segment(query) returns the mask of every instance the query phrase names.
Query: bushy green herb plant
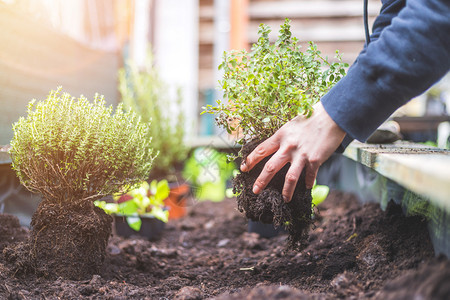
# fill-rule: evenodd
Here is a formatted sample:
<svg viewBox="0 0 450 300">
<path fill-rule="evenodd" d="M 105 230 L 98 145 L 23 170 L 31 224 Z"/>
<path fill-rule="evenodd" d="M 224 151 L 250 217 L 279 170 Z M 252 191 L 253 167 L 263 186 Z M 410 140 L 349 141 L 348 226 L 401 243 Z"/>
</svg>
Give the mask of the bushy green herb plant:
<svg viewBox="0 0 450 300">
<path fill-rule="evenodd" d="M 141 117 L 144 122 L 151 122 L 150 133 L 153 138 L 152 147 L 160 154 L 155 158 L 153 171 L 156 173 L 169 174 L 173 172 L 176 165 L 184 161 L 188 154 L 188 149 L 185 145 L 185 114 L 178 108 L 181 104 L 181 93 L 178 89 L 177 98 L 170 97 L 166 85 L 161 79 L 154 65 L 151 53 L 149 53 L 143 67 L 139 67 L 132 61 L 127 62 L 126 66 L 119 70 L 119 89 L 124 107 L 128 110 L 134 111 Z"/>
<path fill-rule="evenodd" d="M 106 107 L 104 97 L 96 95 L 93 103 L 82 96 L 77 99 L 59 89 L 51 91 L 46 100 L 39 102 L 34 100 L 29 103 L 27 117 L 22 117 L 13 126 L 14 135 L 11 145 L 12 166 L 24 186 L 32 192 L 40 193 L 48 201 L 60 204 L 65 202 L 92 201 L 118 192 L 125 187 L 130 187 L 147 178 L 154 160 L 149 124 L 141 122 L 138 116 L 132 112 L 124 112 L 120 104 L 114 112 L 112 106 Z"/>
<path fill-rule="evenodd" d="M 154 180 L 149 184 L 148 182 L 144 181 L 137 187 L 133 189 L 124 195 L 115 195 L 114 197 L 115 203 L 108 203 L 105 201 L 96 200 L 95 204 L 109 214 L 113 214 L 125 216 L 128 224 L 133 230 L 138 231 L 140 230 L 142 222 L 141 217 L 144 216 L 153 217 L 166 223 L 168 222 L 169 212 L 164 206 L 164 200 L 169 196 L 170 190 L 167 180 L 158 181 Z"/>
<path fill-rule="evenodd" d="M 341 56 L 336 52 L 337 62 L 332 63 L 322 56 L 316 45 L 311 41 L 305 52 L 301 52 L 300 46 L 297 38 L 291 36 L 290 25 L 290 20 L 286 19 L 280 30 L 277 41 L 272 45 L 269 40 L 269 34 L 271 30 L 267 25 L 261 24 L 259 28 L 259 38 L 257 43 L 253 45 L 251 52 L 234 50 L 224 53 L 223 61 L 219 66 L 224 72 L 220 85 L 227 101 L 217 100 L 217 106 L 208 105 L 202 113 L 206 112 L 216 114 L 216 121 L 219 126 L 226 129 L 230 133 L 235 132 L 240 134 L 238 142 L 243 144 L 253 139 L 262 140 L 271 136 L 284 124 L 299 114 L 310 116 L 314 105 L 326 92 L 346 74 L 345 69 L 348 65 L 341 62 Z"/>
</svg>

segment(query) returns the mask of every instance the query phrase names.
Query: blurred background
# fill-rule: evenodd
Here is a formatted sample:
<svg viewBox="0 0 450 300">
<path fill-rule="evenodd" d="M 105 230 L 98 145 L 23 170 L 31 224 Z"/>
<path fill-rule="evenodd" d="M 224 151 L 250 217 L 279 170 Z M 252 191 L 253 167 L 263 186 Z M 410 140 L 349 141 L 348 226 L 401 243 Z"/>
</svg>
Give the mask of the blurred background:
<svg viewBox="0 0 450 300">
<path fill-rule="evenodd" d="M 199 114 L 202 106 L 214 103 L 220 96 L 216 86 L 221 74 L 217 69 L 224 51 L 231 49 L 249 49 L 257 39 L 257 27 L 261 22 L 271 26 L 274 40 L 285 18 L 291 18 L 293 34 L 303 43 L 314 40 L 322 52 L 332 60 L 338 48 L 344 61 L 351 64 L 364 44 L 363 9 L 363 0 L 147 0 L 0 0 L 0 103 L 2 110 L 0 121 L 0 145 L 8 144 L 12 136 L 11 124 L 25 114 L 26 104 L 33 98 L 43 100 L 50 90 L 60 86 L 74 96 L 84 95 L 91 100 L 96 92 L 105 96 L 108 103 L 116 104 L 122 100 L 118 88 L 118 71 L 130 59 L 138 66 L 144 66 L 148 55 L 152 53 L 152 64 L 166 84 L 169 93 L 181 92 L 181 101 L 175 106 L 185 114 L 188 143 L 197 144 L 205 143 L 204 137 L 218 136 L 213 117 Z M 448 115 L 446 109 L 448 84 L 441 84 L 432 94 L 425 95 L 400 110 L 399 114 L 416 117 L 428 114 Z M 380 0 L 370 0 L 368 6 L 369 26 L 380 10 Z M 437 99 L 431 104 L 430 98 Z"/>
<path fill-rule="evenodd" d="M 60 86 L 74 97 L 85 96 L 91 100 L 96 93 L 104 95 L 108 104 L 117 105 L 120 101 L 136 108 L 146 121 L 152 119 L 152 131 L 155 147 L 160 153 L 154 168 L 170 173 L 184 165 L 183 175 L 198 199 L 223 200 L 233 168 L 224 168 L 224 160 L 215 150 L 236 151 L 233 139 L 215 126 L 213 115 L 200 115 L 203 106 L 214 103 L 222 97 L 218 85 L 221 74 L 217 67 L 221 62 L 223 52 L 232 49 L 251 49 L 251 45 L 257 41 L 259 23 L 266 23 L 272 28 L 272 40 L 276 39 L 280 25 L 289 17 L 293 35 L 304 45 L 313 40 L 324 55 L 332 61 L 338 48 L 345 62 L 352 63 L 364 45 L 363 0 L 0 0 L 0 212 L 13 212 L 20 216 L 21 224 L 28 224 L 39 199 L 22 188 L 11 168 L 7 147 L 13 135 L 12 124 L 25 115 L 28 102 L 33 99 L 44 100 L 50 91 Z M 428 91 L 399 109 L 392 118 L 399 124 L 404 139 L 448 148 L 450 131 L 449 114 L 450 102 L 449 81 L 448 76 Z M 368 14 L 370 28 L 380 9 L 380 0 L 368 0 Z M 340 174 L 341 166 L 334 161 L 335 171 L 322 166 L 323 174 Z M 163 174 L 167 179 L 174 174 Z"/>
</svg>

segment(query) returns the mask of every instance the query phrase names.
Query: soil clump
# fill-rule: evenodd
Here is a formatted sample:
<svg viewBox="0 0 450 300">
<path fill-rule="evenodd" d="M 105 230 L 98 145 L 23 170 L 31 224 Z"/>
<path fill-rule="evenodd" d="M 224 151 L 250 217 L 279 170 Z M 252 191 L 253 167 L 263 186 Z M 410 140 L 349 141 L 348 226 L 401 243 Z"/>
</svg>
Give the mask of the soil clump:
<svg viewBox="0 0 450 300">
<path fill-rule="evenodd" d="M 277 228 L 281 227 L 287 230 L 289 234 L 287 242 L 287 248 L 298 251 L 304 248 L 307 240 L 309 227 L 312 222 L 311 218 L 312 214 L 311 205 L 311 190 L 306 188 L 304 171 L 299 179 L 292 199 L 289 203 L 285 203 L 282 196 L 282 191 L 286 175 L 289 169 L 290 164 L 285 165 L 273 178 L 262 192 L 257 195 L 252 192 L 253 185 L 263 169 L 265 164 L 273 155 L 270 155 L 257 164 L 253 169 L 248 172 L 242 172 L 233 179 L 233 190 L 237 197 L 238 208 L 248 219 L 261 222 L 267 224 L 273 224 Z M 243 162 L 261 141 L 252 141 L 243 146 L 241 152 Z"/>
<path fill-rule="evenodd" d="M 89 278 L 100 271 L 106 254 L 106 249 L 111 232 L 112 218 L 101 209 L 96 207 L 90 202 L 56 204 L 43 200 L 32 217 L 31 231 L 27 240 L 3 249 L 5 257 L 10 264 L 15 274 L 35 274 L 41 277 L 53 278 L 62 277 L 67 279 L 78 280 Z"/>
</svg>

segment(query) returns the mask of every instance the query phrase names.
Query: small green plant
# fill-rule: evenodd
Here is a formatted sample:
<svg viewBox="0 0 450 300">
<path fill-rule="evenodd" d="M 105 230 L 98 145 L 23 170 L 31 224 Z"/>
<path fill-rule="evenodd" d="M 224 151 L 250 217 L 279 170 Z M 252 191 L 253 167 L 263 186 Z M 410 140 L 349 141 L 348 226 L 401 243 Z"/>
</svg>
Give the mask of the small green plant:
<svg viewBox="0 0 450 300">
<path fill-rule="evenodd" d="M 200 147 L 195 149 L 190 157 L 186 161 L 183 171 L 183 176 L 191 185 L 197 200 L 209 200 L 215 202 L 222 201 L 226 196 L 227 181 L 232 177 L 233 171 L 237 169 L 234 163 L 228 161 L 226 153 L 221 152 L 209 147 Z"/>
<path fill-rule="evenodd" d="M 186 125 L 184 112 L 178 108 L 181 104 L 181 93 L 179 89 L 176 98 L 170 97 L 166 85 L 161 79 L 157 70 L 153 63 L 153 59 L 151 53 L 149 52 L 144 66 L 140 68 L 132 61 L 127 62 L 126 66 L 119 70 L 119 89 L 124 107 L 128 110 L 134 111 L 141 117 L 144 122 L 151 122 L 150 134 L 153 138 L 152 145 L 155 151 L 159 153 L 155 159 L 152 172 L 165 174 L 169 174 L 173 173 L 176 165 L 184 161 L 188 154 L 188 149 L 185 145 L 184 139 L 186 134 L 185 129 Z"/>
<path fill-rule="evenodd" d="M 154 159 L 149 124 L 142 123 L 136 113 L 123 111 L 120 104 L 114 112 L 112 107 L 106 107 L 104 98 L 96 95 L 93 102 L 82 96 L 76 99 L 67 93 L 62 93 L 60 87 L 55 91 L 51 91 L 46 100 L 38 103 L 34 100 L 30 102 L 26 118 L 22 117 L 13 125 L 14 135 L 11 145 L 12 166 L 24 186 L 31 191 L 41 194 L 48 201 L 57 203 L 70 202 L 92 201 L 117 192 L 125 186 L 131 186 L 140 182 L 148 176 Z"/>
<path fill-rule="evenodd" d="M 324 201 L 327 197 L 329 193 L 329 187 L 325 185 L 317 185 L 315 181 L 312 191 L 311 189 L 312 203 L 313 206 L 317 206 Z"/>
<path fill-rule="evenodd" d="M 121 216 L 125 216 L 128 224 L 134 231 L 139 231 L 142 223 L 141 216 L 153 217 L 166 223 L 168 222 L 169 212 L 164 206 L 164 200 L 169 196 L 170 190 L 167 180 L 158 181 L 154 180 L 149 184 L 148 182 L 144 181 L 136 188 L 123 195 L 114 195 L 114 203 L 108 203 L 105 201 L 96 201 L 95 204 L 109 214 L 115 214 Z"/>
<path fill-rule="evenodd" d="M 314 105 L 326 92 L 346 74 L 345 67 L 349 66 L 342 62 L 338 51 L 336 51 L 337 62 L 331 63 L 323 57 L 315 44 L 311 41 L 305 52 L 301 52 L 297 38 L 291 36 L 290 25 L 290 20 L 286 19 L 279 32 L 278 40 L 272 45 L 269 41 L 269 34 L 271 30 L 267 25 L 261 24 L 259 28 L 259 38 L 257 43 L 253 45 L 251 52 L 234 50 L 224 53 L 223 61 L 219 66 L 224 72 L 220 85 L 228 102 L 217 100 L 217 106 L 208 105 L 202 113 L 216 114 L 216 121 L 219 126 L 226 129 L 230 133 L 235 132 L 240 135 L 239 143 L 243 144 L 254 139 L 262 140 L 271 136 L 282 126 L 293 118 L 300 114 L 310 116 Z"/>
</svg>

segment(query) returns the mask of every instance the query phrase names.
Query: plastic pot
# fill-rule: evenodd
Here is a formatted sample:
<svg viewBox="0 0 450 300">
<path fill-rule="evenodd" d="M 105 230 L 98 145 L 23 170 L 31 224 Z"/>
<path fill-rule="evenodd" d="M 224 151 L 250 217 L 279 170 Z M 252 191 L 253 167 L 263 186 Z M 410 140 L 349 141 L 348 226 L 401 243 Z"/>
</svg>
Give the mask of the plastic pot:
<svg viewBox="0 0 450 300">
<path fill-rule="evenodd" d="M 128 224 L 125 216 L 121 216 L 115 215 L 114 218 L 115 233 L 120 236 L 125 237 L 130 237 L 136 235 L 144 237 L 152 241 L 157 240 L 160 238 L 165 227 L 165 223 L 162 221 L 153 217 L 142 216 L 140 217 L 142 221 L 141 227 L 139 231 L 133 230 Z"/>
<path fill-rule="evenodd" d="M 267 238 L 271 238 L 276 236 L 281 233 L 286 233 L 286 231 L 281 227 L 275 228 L 273 224 L 267 224 L 257 221 L 248 220 L 248 232 L 251 232 L 256 233 L 260 235 L 260 237 Z"/>
<path fill-rule="evenodd" d="M 170 183 L 170 193 L 168 197 L 164 202 L 169 211 L 169 219 L 177 219 L 182 217 L 186 215 L 187 200 L 190 193 L 190 186 L 185 183 L 181 184 L 175 183 Z"/>
</svg>

